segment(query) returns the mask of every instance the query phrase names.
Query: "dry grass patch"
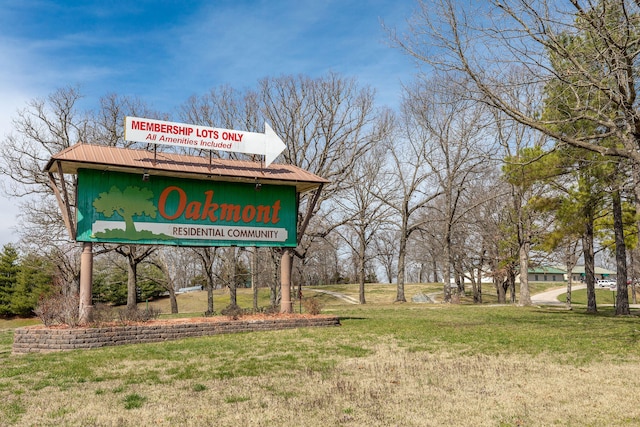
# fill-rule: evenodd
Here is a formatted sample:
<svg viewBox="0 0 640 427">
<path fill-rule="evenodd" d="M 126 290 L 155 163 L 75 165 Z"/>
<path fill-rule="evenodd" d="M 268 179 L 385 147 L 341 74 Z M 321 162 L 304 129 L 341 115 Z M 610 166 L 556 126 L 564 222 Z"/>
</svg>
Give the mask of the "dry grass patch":
<svg viewBox="0 0 640 427">
<path fill-rule="evenodd" d="M 640 425 L 640 413 L 635 392 L 640 386 L 640 330 L 637 317 L 617 317 L 605 308 L 596 316 L 581 312 L 538 308 L 408 304 L 391 304 L 374 306 L 340 305 L 331 309 L 340 312 L 342 327 L 292 330 L 230 335 L 59 354 L 12 356 L 4 350 L 10 347 L 9 332 L 0 340 L 0 425 L 185 426 L 217 425 L 222 426 L 525 426 Z"/>
<path fill-rule="evenodd" d="M 21 426 L 70 425 L 123 426 L 158 425 L 280 426 L 285 425 L 308 426 L 342 425 L 347 426 L 422 426 L 637 425 L 640 421 L 637 398 L 631 391 L 640 388 L 640 365 L 635 360 L 621 367 L 607 362 L 599 362 L 580 367 L 568 366 L 547 355 L 532 357 L 520 355 L 492 356 L 458 356 L 448 353 L 409 352 L 390 345 L 378 345 L 370 356 L 344 360 L 329 371 L 295 370 L 286 375 L 264 375 L 226 379 L 204 379 L 200 376 L 187 379 L 176 379 L 165 373 L 177 364 L 164 367 L 163 382 L 154 380 L 129 383 L 118 380 L 85 383 L 66 389 L 42 389 L 29 393 L 28 399 L 19 395 L 5 399 L 4 406 L 13 405 L 15 410 L 25 413 L 11 425 Z M 136 368 L 149 372 L 149 362 L 113 367 L 128 370 L 133 376 Z M 206 367 L 206 360 L 196 361 Z"/>
</svg>

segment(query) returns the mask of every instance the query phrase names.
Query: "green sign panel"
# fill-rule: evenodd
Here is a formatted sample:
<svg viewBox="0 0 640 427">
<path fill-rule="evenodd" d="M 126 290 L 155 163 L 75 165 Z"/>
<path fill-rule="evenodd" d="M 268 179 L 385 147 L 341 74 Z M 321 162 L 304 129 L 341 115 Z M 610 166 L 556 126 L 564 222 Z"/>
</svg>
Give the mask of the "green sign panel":
<svg viewBox="0 0 640 427">
<path fill-rule="evenodd" d="M 264 246 L 295 247 L 297 212 L 295 186 L 261 185 L 153 176 L 143 182 L 141 174 L 129 174 L 80 168 L 78 172 L 77 231 L 76 241 L 139 244 L 160 244 L 190 246 Z"/>
</svg>

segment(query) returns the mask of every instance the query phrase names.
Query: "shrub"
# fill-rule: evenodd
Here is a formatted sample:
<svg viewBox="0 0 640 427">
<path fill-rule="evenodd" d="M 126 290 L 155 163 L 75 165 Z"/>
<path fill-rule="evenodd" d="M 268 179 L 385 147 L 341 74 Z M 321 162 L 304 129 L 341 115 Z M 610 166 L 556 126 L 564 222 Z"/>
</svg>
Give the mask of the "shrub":
<svg viewBox="0 0 640 427">
<path fill-rule="evenodd" d="M 239 306 L 235 304 L 230 304 L 222 310 L 221 309 L 221 314 L 229 317 L 230 319 L 235 320 L 239 319 L 244 313 L 243 309 Z"/>
<path fill-rule="evenodd" d="M 120 309 L 117 313 L 119 322 L 123 324 L 134 322 L 146 322 L 150 320 L 158 318 L 161 312 L 158 308 L 150 307 L 144 310 L 141 310 L 136 307 L 132 309 L 128 308 Z"/>
<path fill-rule="evenodd" d="M 57 324 L 63 324 L 73 327 L 79 324 L 79 294 L 65 295 L 59 292 L 50 295 L 42 296 L 39 300 L 34 312 L 43 323 L 47 326 L 51 326 Z"/>
<path fill-rule="evenodd" d="M 320 314 L 322 308 L 322 304 L 319 299 L 315 298 L 311 297 L 313 298 L 305 298 L 301 301 L 307 313 L 312 315 L 316 315 Z"/>
<path fill-rule="evenodd" d="M 277 315 L 280 311 L 280 307 L 277 305 L 270 305 L 266 307 L 263 307 L 261 310 L 262 313 L 269 315 Z"/>
<path fill-rule="evenodd" d="M 112 322 L 116 319 L 116 314 L 114 308 L 108 304 L 100 303 L 96 303 L 93 308 L 91 318 L 92 323 L 96 325 L 100 325 L 106 323 Z"/>
</svg>

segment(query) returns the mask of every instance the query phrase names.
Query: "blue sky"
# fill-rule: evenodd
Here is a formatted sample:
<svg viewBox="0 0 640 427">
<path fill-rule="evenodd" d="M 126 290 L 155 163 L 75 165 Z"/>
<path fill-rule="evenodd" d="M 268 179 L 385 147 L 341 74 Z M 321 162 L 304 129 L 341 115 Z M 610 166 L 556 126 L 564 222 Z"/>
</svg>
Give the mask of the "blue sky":
<svg viewBox="0 0 640 427">
<path fill-rule="evenodd" d="M 154 110 L 173 116 L 179 107 L 191 95 L 204 93 L 214 87 L 229 85 L 237 89 L 253 88 L 261 77 L 295 74 L 319 76 L 331 71 L 352 77 L 376 90 L 379 104 L 397 108 L 402 82 L 410 82 L 416 71 L 411 59 L 390 47 L 380 22 L 402 29 L 415 6 L 414 0 L 214 0 L 208 1 L 128 0 L 94 1 L 0 0 L 0 100 L 0 138 L 11 132 L 11 117 L 31 99 L 45 96 L 62 87 L 77 85 L 84 96 L 83 107 L 94 108 L 101 96 L 112 93 L 137 97 Z M 15 240 L 10 231 L 15 222 L 15 210 L 5 209 L 0 212 L 0 245 Z"/>
</svg>

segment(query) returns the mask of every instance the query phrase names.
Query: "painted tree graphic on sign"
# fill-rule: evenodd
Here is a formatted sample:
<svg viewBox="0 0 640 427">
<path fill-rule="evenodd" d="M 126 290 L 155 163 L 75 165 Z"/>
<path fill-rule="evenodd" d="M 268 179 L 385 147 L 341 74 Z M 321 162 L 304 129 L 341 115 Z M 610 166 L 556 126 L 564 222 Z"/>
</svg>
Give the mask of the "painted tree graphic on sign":
<svg viewBox="0 0 640 427">
<path fill-rule="evenodd" d="M 152 203 L 153 193 L 150 189 L 133 186 L 126 187 L 123 192 L 117 186 L 112 186 L 108 192 L 100 193 L 98 197 L 94 200 L 93 205 L 97 212 L 102 213 L 105 217 L 110 218 L 116 213 L 124 219 L 125 223 L 125 234 L 130 235 L 136 233 L 135 225 L 133 220 L 133 216 L 146 215 L 152 218 L 156 217 L 157 207 Z"/>
</svg>

